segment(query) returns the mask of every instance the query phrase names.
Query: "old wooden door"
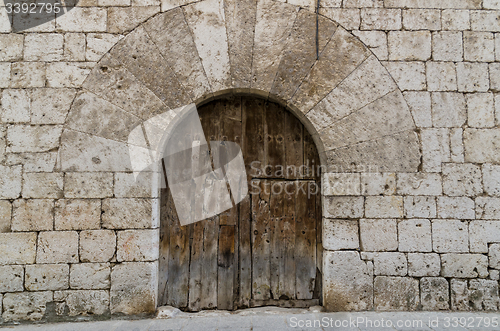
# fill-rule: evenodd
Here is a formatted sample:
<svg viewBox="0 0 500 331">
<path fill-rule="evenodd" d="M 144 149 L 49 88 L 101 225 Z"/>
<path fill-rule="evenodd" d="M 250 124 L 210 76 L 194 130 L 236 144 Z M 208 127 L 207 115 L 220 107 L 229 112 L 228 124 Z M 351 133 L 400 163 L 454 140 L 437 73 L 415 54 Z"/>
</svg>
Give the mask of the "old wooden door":
<svg viewBox="0 0 500 331">
<path fill-rule="evenodd" d="M 319 157 L 312 138 L 299 121 L 282 106 L 253 97 L 232 97 L 210 102 L 202 106 L 198 110 L 207 141 L 226 140 L 236 142 L 241 146 L 248 176 L 249 194 L 241 203 L 217 216 L 188 226 L 180 226 L 173 201 L 168 188 L 161 191 L 161 227 L 159 304 L 173 306 L 188 311 L 198 311 L 204 309 L 218 309 L 231 310 L 239 308 L 272 305 L 288 307 L 305 307 L 318 304 L 321 296 L 321 225 Z"/>
</svg>

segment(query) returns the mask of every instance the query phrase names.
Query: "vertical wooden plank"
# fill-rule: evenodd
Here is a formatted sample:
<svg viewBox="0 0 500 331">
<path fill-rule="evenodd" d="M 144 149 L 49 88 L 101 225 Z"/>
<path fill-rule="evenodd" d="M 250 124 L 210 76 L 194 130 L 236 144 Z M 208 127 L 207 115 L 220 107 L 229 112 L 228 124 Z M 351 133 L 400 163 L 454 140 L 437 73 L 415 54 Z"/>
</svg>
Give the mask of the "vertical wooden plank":
<svg viewBox="0 0 500 331">
<path fill-rule="evenodd" d="M 249 307 L 252 293 L 252 276 L 251 272 L 252 264 L 251 239 L 251 203 L 250 196 L 247 196 L 239 205 L 239 261 L 239 307 L 244 308 Z"/>
<path fill-rule="evenodd" d="M 270 232 L 269 239 L 270 237 L 270 283 L 272 300 L 273 299 L 278 301 L 281 295 L 280 288 L 282 288 L 281 282 L 283 281 L 282 276 L 280 273 L 280 265 L 282 261 L 282 248 L 281 237 L 283 222 L 282 223 L 283 211 L 283 197 L 284 183 L 281 181 L 270 181 L 271 186 L 270 209 L 270 218 L 269 222 L 270 224 L 269 228 Z"/>
<path fill-rule="evenodd" d="M 300 174 L 304 160 L 303 139 L 303 132 L 304 128 L 302 124 L 293 114 L 288 111 L 285 111 L 285 126 L 284 130 L 285 136 L 285 150 L 286 168 L 285 175 L 287 179 L 294 179 L 301 178 Z"/>
<path fill-rule="evenodd" d="M 204 226 L 202 222 L 198 222 L 191 225 L 192 229 L 191 248 L 190 266 L 189 279 L 189 311 L 200 311 L 200 300 L 201 296 L 203 255 L 203 238 Z"/>
<path fill-rule="evenodd" d="M 296 298 L 295 291 L 295 284 L 296 280 L 295 277 L 296 271 L 294 255 L 295 243 L 295 237 L 296 197 L 297 193 L 296 186 L 296 182 L 289 181 L 285 183 L 285 190 L 284 199 L 282 235 L 281 239 L 282 245 L 283 257 L 280 263 L 280 275 L 283 280 L 280 284 L 280 292 L 283 297 L 292 300 Z"/>
<path fill-rule="evenodd" d="M 274 103 L 266 103 L 265 114 L 265 124 L 264 128 L 265 132 L 264 146 L 266 161 L 266 176 L 273 178 L 284 178 L 285 156 L 284 131 L 285 121 L 284 108 Z"/>
<path fill-rule="evenodd" d="M 244 98 L 242 104 L 242 121 L 243 133 L 244 139 L 242 149 L 246 167 L 247 174 L 249 178 L 258 177 L 261 170 L 265 165 L 264 140 L 264 129 L 263 125 L 264 121 L 264 111 L 264 101 L 262 100 L 250 98 Z"/>
<path fill-rule="evenodd" d="M 304 128 L 304 163 L 306 170 L 306 178 L 309 179 L 320 180 L 320 171 L 318 171 L 320 168 L 320 162 L 319 157 L 316 146 L 310 133 Z"/>
<path fill-rule="evenodd" d="M 161 189 L 160 204 L 160 236 L 159 259 L 159 297 L 158 302 L 161 307 L 167 304 L 168 293 L 167 288 L 168 277 L 169 251 L 170 246 L 169 243 L 170 242 L 169 237 L 171 222 L 170 214 L 172 210 L 171 204 L 173 204 L 172 198 L 168 189 L 168 187 Z"/>
<path fill-rule="evenodd" d="M 218 268 L 217 264 L 218 250 L 219 217 L 215 216 L 202 222 L 204 226 L 203 251 L 202 282 L 201 290 L 200 307 L 202 309 L 212 309 L 217 308 L 217 283 L 218 275 L 217 277 Z"/>
<path fill-rule="evenodd" d="M 233 226 L 221 225 L 219 233 L 219 246 L 218 267 L 217 308 L 223 310 L 233 310 L 234 294 L 234 271 L 235 234 L 235 227 Z"/>
</svg>

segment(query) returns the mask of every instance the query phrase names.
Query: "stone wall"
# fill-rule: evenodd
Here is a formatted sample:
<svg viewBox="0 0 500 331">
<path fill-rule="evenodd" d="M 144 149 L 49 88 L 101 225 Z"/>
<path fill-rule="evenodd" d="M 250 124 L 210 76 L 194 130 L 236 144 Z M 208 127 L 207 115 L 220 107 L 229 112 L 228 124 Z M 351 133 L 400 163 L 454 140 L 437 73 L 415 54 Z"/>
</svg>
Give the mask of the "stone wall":
<svg viewBox="0 0 500 331">
<path fill-rule="evenodd" d="M 369 126 L 378 109 L 405 109 L 392 99 L 366 112 L 367 120 L 353 119 L 340 135 L 332 131 L 321 131 L 325 104 L 311 108 L 326 95 L 284 99 L 299 114 L 306 113 L 311 133 L 316 135 L 330 172 L 323 177 L 324 306 L 330 310 L 499 310 L 500 232 L 500 93 L 500 2 L 496 0 L 322 0 L 320 13 L 357 37 L 375 56 L 360 49 L 360 54 L 372 59 L 374 69 L 380 60 L 391 76 L 364 74 L 357 78 L 375 89 L 397 83 L 414 121 L 404 124 L 404 115 L 391 125 L 392 114 L 376 125 Z M 5 12 L 1 10 L 0 33 L 0 305 L 1 321 L 55 319 L 70 317 L 152 313 L 156 307 L 158 267 L 158 194 L 151 175 L 138 184 L 131 173 L 106 162 L 104 155 L 116 149 L 113 144 L 99 150 L 99 140 L 86 139 L 85 132 L 119 141 L 131 122 L 120 113 L 121 109 L 148 107 L 159 107 L 153 95 L 138 103 L 131 91 L 147 93 L 126 80 L 126 94 L 112 92 L 121 103 L 115 108 L 81 92 L 85 80 L 91 89 L 104 55 L 136 27 L 153 16 L 171 12 L 190 3 L 182 0 L 79 0 L 78 7 L 52 21 L 20 33 L 13 33 Z M 189 24 L 201 27 L 192 37 L 209 79 L 185 85 L 199 98 L 228 88 L 252 88 L 269 91 L 272 87 L 253 86 L 237 68 L 244 68 L 234 59 L 247 53 L 232 48 L 231 38 L 245 41 L 243 31 L 255 31 L 261 53 L 271 49 L 269 57 L 273 62 L 273 45 L 287 42 L 273 38 L 270 24 L 257 37 L 258 25 L 233 24 L 211 5 L 187 8 Z M 207 31 L 229 33 L 228 57 L 212 63 L 212 71 L 206 71 L 211 49 L 221 45 L 204 35 L 207 24 L 204 14 L 226 22 Z M 298 0 L 283 8 L 280 28 L 291 28 L 299 7 L 314 11 L 315 2 Z M 343 99 L 332 106 L 344 108 L 361 98 L 354 88 L 337 93 Z M 104 130 L 102 120 L 92 122 L 92 111 L 106 109 L 114 131 Z M 321 87 L 323 73 L 336 64 L 332 60 L 322 67 L 319 75 L 307 77 Z M 398 135 L 402 132 L 417 132 L 419 152 L 414 150 L 411 139 Z M 94 150 L 67 143 L 77 136 Z M 194 71 L 174 74 L 186 81 L 198 73 Z M 128 52 L 144 44 L 128 42 Z M 233 69 L 216 66 L 226 60 Z M 213 42 L 203 49 L 204 37 Z M 395 89 L 391 88 L 378 91 L 384 95 Z M 123 55 L 117 47 L 113 56 Z M 86 164 L 79 157 L 90 156 Z M 352 146 L 343 155 L 344 145 Z M 390 133 L 393 140 L 382 139 Z"/>
</svg>

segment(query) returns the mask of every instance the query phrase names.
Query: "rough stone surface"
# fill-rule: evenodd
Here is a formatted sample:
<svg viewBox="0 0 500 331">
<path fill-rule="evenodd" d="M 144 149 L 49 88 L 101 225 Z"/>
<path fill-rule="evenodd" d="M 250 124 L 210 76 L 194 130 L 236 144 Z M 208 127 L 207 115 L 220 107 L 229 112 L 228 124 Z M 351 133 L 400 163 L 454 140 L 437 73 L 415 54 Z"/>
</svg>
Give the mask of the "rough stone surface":
<svg viewBox="0 0 500 331">
<path fill-rule="evenodd" d="M 37 234 L 32 232 L 30 233 L 0 233 L 0 251 L 4 253 L 0 255 L 0 264 L 4 265 L 11 264 L 31 264 L 35 263 Z"/>
<path fill-rule="evenodd" d="M 461 127 L 466 121 L 466 103 L 463 94 L 448 92 L 437 92 L 432 94 L 432 118 L 434 127 Z"/>
<path fill-rule="evenodd" d="M 26 266 L 25 286 L 28 291 L 61 290 L 69 288 L 69 265 L 65 264 L 36 264 Z"/>
<path fill-rule="evenodd" d="M 0 266 L 0 292 L 4 293 L 7 292 L 22 292 L 24 289 L 24 270 L 23 266 Z"/>
<path fill-rule="evenodd" d="M 482 193 L 481 169 L 479 166 L 472 164 L 443 164 L 443 185 L 444 193 L 449 196 L 476 196 Z"/>
<path fill-rule="evenodd" d="M 79 245 L 80 260 L 83 262 L 108 262 L 115 256 L 116 242 L 116 236 L 114 231 L 108 230 L 89 230 L 80 232 Z"/>
<path fill-rule="evenodd" d="M 427 277 L 438 276 L 440 275 L 441 267 L 440 257 L 439 254 L 435 254 L 429 253 L 430 254 L 420 253 L 408 253 L 408 275 L 414 277 Z"/>
<path fill-rule="evenodd" d="M 156 226 L 156 220 L 153 219 L 153 215 L 152 213 L 156 200 L 148 199 L 104 199 L 102 206 L 102 227 L 110 229 L 131 229 L 150 228 Z"/>
<path fill-rule="evenodd" d="M 341 196 L 360 195 L 360 175 L 358 174 L 325 173 L 323 176 L 323 182 L 322 186 L 323 190 L 323 195 L 328 196 Z"/>
<path fill-rule="evenodd" d="M 463 221 L 447 220 L 432 220 L 432 234 L 433 248 L 434 252 L 443 253 L 465 253 L 469 252 L 468 223 Z"/>
<path fill-rule="evenodd" d="M 153 261 L 158 259 L 159 235 L 158 230 L 127 230 L 117 232 L 117 261 L 122 262 L 124 261 L 131 262 Z"/>
<path fill-rule="evenodd" d="M 11 225 L 12 209 L 12 205 L 9 201 L 5 200 L 0 200 L 0 233 L 6 233 L 11 231 Z"/>
<path fill-rule="evenodd" d="M 498 242 L 498 237 L 500 233 L 500 222 L 496 221 L 471 221 L 469 227 L 469 231 L 470 251 L 476 253 L 488 253 L 488 243 L 493 243 Z"/>
<path fill-rule="evenodd" d="M 475 205 L 472 199 L 465 197 L 437 197 L 437 205 L 438 217 L 446 219 L 448 218 L 463 219 L 475 219 L 475 211 L 474 213 Z"/>
<path fill-rule="evenodd" d="M 441 273 L 443 277 L 464 278 L 475 278 L 479 277 L 484 278 L 488 276 L 488 256 L 477 254 L 441 254 L 442 268 Z"/>
<path fill-rule="evenodd" d="M 61 199 L 56 202 L 55 207 L 54 226 L 56 230 L 77 230 L 100 229 L 101 202 L 99 200 L 87 199 Z"/>
<path fill-rule="evenodd" d="M 112 197 L 113 193 L 113 173 L 67 173 L 65 177 L 65 198 L 101 198 Z"/>
<path fill-rule="evenodd" d="M 489 265 L 491 268 L 500 269 L 500 244 L 491 244 L 489 247 Z"/>
<path fill-rule="evenodd" d="M 404 199 L 404 209 L 406 218 L 432 218 L 436 217 L 437 212 L 436 201 L 436 197 L 424 196 L 405 196 Z"/>
<path fill-rule="evenodd" d="M 323 207 L 323 216 L 329 218 L 362 218 L 364 211 L 364 201 L 363 197 L 324 197 L 325 203 Z"/>
<path fill-rule="evenodd" d="M 420 301 L 423 309 L 426 310 L 448 310 L 450 305 L 449 300 L 449 286 L 448 282 L 445 278 L 435 277 L 425 277 L 420 280 L 421 297 Z"/>
<path fill-rule="evenodd" d="M 500 153 L 498 153 L 498 146 L 500 146 L 500 129 L 465 129 L 464 136 L 465 158 L 466 162 L 481 163 L 500 163 Z"/>
<path fill-rule="evenodd" d="M 361 195 L 394 195 L 396 192 L 396 174 L 392 173 L 361 173 Z"/>
<path fill-rule="evenodd" d="M 37 263 L 78 263 L 79 259 L 78 252 L 78 233 L 74 231 L 52 231 L 48 232 L 41 232 L 38 237 L 37 252 Z"/>
<path fill-rule="evenodd" d="M 99 289 L 109 289 L 110 285 L 110 271 L 111 271 L 109 263 L 84 263 L 80 264 L 76 264 L 72 265 L 69 274 L 69 283 L 71 289 L 90 289 L 94 290 Z"/>
<path fill-rule="evenodd" d="M 481 197 L 477 197 L 475 203 L 476 201 L 476 218 L 479 219 L 492 220 L 496 220 L 500 219 L 500 198 Z"/>
<path fill-rule="evenodd" d="M 398 246 L 397 229 L 397 222 L 393 219 L 361 219 L 359 222 L 359 228 L 361 249 L 364 251 L 371 251 L 375 252 L 384 251 L 392 251 L 397 250 Z"/>
<path fill-rule="evenodd" d="M 423 161 L 422 167 L 425 172 L 440 172 L 442 163 L 445 162 L 450 162 L 451 158 L 449 138 L 448 130 L 444 129 L 426 129 L 421 131 L 422 147 L 423 153 L 422 157 Z"/>
<path fill-rule="evenodd" d="M 407 276 L 407 261 L 406 257 L 404 253 L 392 252 L 385 252 L 383 253 L 376 253 L 374 257 L 374 274 L 377 276 Z"/>
<path fill-rule="evenodd" d="M 15 200 L 13 204 L 13 210 L 11 227 L 12 231 L 48 231 L 53 230 L 54 214 L 54 204 L 53 200 L 44 199 L 28 200 L 20 199 L 22 200 Z"/>
<path fill-rule="evenodd" d="M 88 290 L 69 290 L 67 291 L 58 291 L 54 292 L 54 300 L 56 303 L 56 312 L 58 315 L 77 316 L 81 315 L 86 316 L 102 315 L 109 314 L 110 300 L 108 291 Z"/>
<path fill-rule="evenodd" d="M 442 194 L 442 189 L 441 176 L 437 174 L 427 173 L 401 173 L 397 175 L 397 194 L 402 195 L 422 196 L 429 195 L 433 195 L 437 196 Z"/>
<path fill-rule="evenodd" d="M 412 278 L 402 277 L 395 277 L 377 276 L 374 281 L 374 306 L 376 310 L 391 311 L 411 311 L 416 310 L 420 302 L 419 297 L 419 285 L 418 280 Z"/>
<path fill-rule="evenodd" d="M 398 196 L 379 197 L 373 196 L 374 197 L 368 196 L 365 203 L 365 216 L 371 218 L 398 218 L 403 216 L 403 198 Z"/>
<path fill-rule="evenodd" d="M 16 293 L 8 293 L 4 295 L 3 302 L 3 312 L 2 316 L 4 321 L 9 322 L 9 321 L 22 320 L 37 321 L 42 319 L 45 314 L 48 303 L 53 301 L 53 293 L 49 291 L 41 292 L 30 293 L 26 292 Z"/>
<path fill-rule="evenodd" d="M 401 220 L 398 224 L 399 251 L 406 252 L 432 252 L 431 227 L 430 220 L 409 219 L 411 220 Z"/>
<path fill-rule="evenodd" d="M 36 199 L 47 198 L 63 198 L 63 173 L 39 173 L 25 173 L 23 177 L 23 190 L 22 194 L 23 198 L 32 198 Z"/>
</svg>

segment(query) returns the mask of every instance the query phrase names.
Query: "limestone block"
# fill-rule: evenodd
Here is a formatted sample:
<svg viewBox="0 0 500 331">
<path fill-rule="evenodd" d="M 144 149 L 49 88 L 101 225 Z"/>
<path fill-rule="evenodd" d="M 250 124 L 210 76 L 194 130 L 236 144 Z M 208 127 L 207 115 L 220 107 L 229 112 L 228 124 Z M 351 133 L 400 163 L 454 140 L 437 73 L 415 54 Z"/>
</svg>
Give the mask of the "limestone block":
<svg viewBox="0 0 500 331">
<path fill-rule="evenodd" d="M 383 31 L 355 31 L 357 30 L 351 32 L 360 39 L 364 44 L 368 46 L 378 59 L 384 61 L 388 60 L 388 49 L 387 34 Z M 339 22 L 335 18 L 334 21 Z M 342 23 L 341 25 L 345 27 Z"/>
<path fill-rule="evenodd" d="M 441 11 L 433 9 L 409 9 L 407 10 L 403 10 L 403 26 L 405 30 L 441 30 Z"/>
<path fill-rule="evenodd" d="M 71 172 L 66 174 L 65 179 L 65 194 L 66 198 L 105 198 L 113 196 L 113 173 L 90 173 L 92 172 L 83 173 Z"/>
<path fill-rule="evenodd" d="M 123 33 L 132 30 L 140 24 L 160 11 L 160 6 L 135 6 L 133 7 L 113 7 L 109 8 L 108 13 L 108 32 L 113 33 Z"/>
<path fill-rule="evenodd" d="M 104 54 L 108 52 L 110 48 L 116 44 L 122 37 L 121 35 L 117 35 L 104 33 L 89 33 L 86 37 L 85 59 L 88 61 L 99 61 Z"/>
<path fill-rule="evenodd" d="M 64 37 L 62 34 L 52 33 L 35 33 L 31 34 L 27 34 L 24 41 L 24 61 L 59 61 L 63 59 L 63 53 Z"/>
<path fill-rule="evenodd" d="M 399 251 L 404 252 L 432 252 L 431 225 L 430 220 L 420 219 L 410 219 L 408 220 L 401 220 L 398 224 Z"/>
<path fill-rule="evenodd" d="M 488 243 L 492 243 L 497 242 L 500 235 L 500 222 L 496 221 L 471 221 L 469 225 L 469 229 L 470 251 L 476 253 L 488 253 Z"/>
<path fill-rule="evenodd" d="M 483 8 L 488 9 L 500 9 L 500 2 L 497 0 L 484 0 L 483 3 Z"/>
<path fill-rule="evenodd" d="M 47 303 L 52 302 L 53 300 L 53 293 L 49 291 L 43 292 L 30 293 L 26 292 L 16 293 L 8 293 L 4 295 L 3 302 L 3 312 L 2 317 L 5 322 L 22 320 L 37 321 L 42 319 L 45 314 Z"/>
<path fill-rule="evenodd" d="M 443 253 L 469 253 L 468 223 L 463 221 L 449 220 L 432 220 L 432 232 L 433 248 L 434 252 Z"/>
<path fill-rule="evenodd" d="M 407 276 L 407 261 L 406 257 L 404 253 L 392 252 L 385 252 L 383 253 L 376 253 L 374 257 L 374 274 L 377 276 Z"/>
<path fill-rule="evenodd" d="M 56 164 L 57 152 L 46 152 L 44 153 L 18 153 L 8 154 L 5 162 L 7 166 L 22 165 L 25 172 L 53 172 Z"/>
<path fill-rule="evenodd" d="M 396 192 L 396 173 L 361 173 L 361 195 L 394 195 Z"/>
<path fill-rule="evenodd" d="M 83 82 L 90 72 L 94 64 L 89 62 L 55 62 L 47 65 L 47 86 L 55 88 L 72 88 L 76 87 L 77 88 L 81 87 Z"/>
<path fill-rule="evenodd" d="M 56 301 L 56 312 L 58 315 L 77 316 L 81 315 L 86 316 L 94 316 L 109 314 L 109 309 L 110 303 L 108 291 L 100 290 L 69 290 L 65 291 L 58 291 L 54 292 L 54 301 Z"/>
<path fill-rule="evenodd" d="M 0 165 L 0 198 L 5 199 L 15 199 L 19 197 L 21 193 L 21 187 L 22 179 L 21 175 L 22 167 L 18 166 L 8 167 Z"/>
<path fill-rule="evenodd" d="M 472 310 L 498 311 L 500 302 L 499 297 L 499 286 L 497 281 L 493 280 L 478 279 L 474 279 L 469 281 L 469 300 Z"/>
<path fill-rule="evenodd" d="M 38 237 L 37 254 L 37 263 L 78 263 L 79 259 L 78 252 L 78 233 L 75 231 L 53 231 L 49 232 L 41 232 Z"/>
<path fill-rule="evenodd" d="M 360 174 L 352 173 L 324 173 L 323 176 L 323 181 L 322 185 L 323 191 L 323 195 L 328 196 L 339 196 L 360 195 Z"/>
<path fill-rule="evenodd" d="M 323 248 L 327 250 L 355 249 L 359 249 L 360 245 L 359 235 L 358 222 L 354 220 L 337 220 L 323 219 Z"/>
<path fill-rule="evenodd" d="M 475 219 L 475 214 L 474 209 L 475 207 L 474 202 L 472 199 L 465 197 L 438 197 L 437 204 L 438 217 L 446 219 L 448 218 L 461 219 Z"/>
<path fill-rule="evenodd" d="M 468 281 L 459 279 L 451 279 L 450 283 L 451 305 L 452 310 L 456 310 L 463 311 L 470 310 L 469 304 L 468 291 Z"/>
<path fill-rule="evenodd" d="M 30 96 L 27 90 L 11 89 L 7 89 L 2 91 L 1 97 L 0 122 L 7 123 L 30 123 Z"/>
<path fill-rule="evenodd" d="M 54 215 L 54 201 L 50 199 L 41 199 L 27 200 L 21 199 L 19 200 L 15 200 L 13 204 L 12 231 L 49 231 L 53 229 Z"/>
<path fill-rule="evenodd" d="M 482 197 L 477 197 L 475 201 L 476 203 L 476 219 L 493 220 L 500 220 L 500 198 Z"/>
<path fill-rule="evenodd" d="M 404 95 L 416 125 L 418 128 L 427 127 L 432 127 L 431 102 L 431 96 L 429 92 L 405 92 Z"/>
<path fill-rule="evenodd" d="M 361 249 L 364 251 L 390 251 L 397 250 L 398 246 L 397 233 L 397 225 L 396 220 L 390 219 L 362 219 L 359 221 L 360 231 L 360 239 Z"/>
<path fill-rule="evenodd" d="M 397 196 L 366 196 L 365 213 L 366 217 L 373 218 L 399 218 L 403 217 L 403 197 Z"/>
<path fill-rule="evenodd" d="M 12 209 L 12 205 L 10 201 L 4 200 L 0 200 L 0 233 L 4 233 L 11 232 L 11 223 Z"/>
<path fill-rule="evenodd" d="M 471 11 L 470 15 L 471 21 L 471 29 L 474 31 L 485 31 L 500 32 L 500 13 L 496 10 L 483 10 L 479 11 Z"/>
<path fill-rule="evenodd" d="M 489 247 L 489 255 L 488 253 L 489 259 L 489 265 L 491 268 L 500 269 L 500 244 L 491 244 Z"/>
<path fill-rule="evenodd" d="M 465 30 L 470 30 L 470 12 L 467 10 L 446 9 L 442 11 L 441 15 L 442 27 L 443 30 L 454 30 L 458 31 Z"/>
<path fill-rule="evenodd" d="M 69 264 L 35 264 L 35 265 L 26 265 L 26 273 L 25 286 L 27 290 L 32 291 L 55 290 L 69 289 Z"/>
<path fill-rule="evenodd" d="M 495 57 L 497 61 L 500 61 L 500 33 L 496 33 L 495 36 Z"/>
<path fill-rule="evenodd" d="M 80 253 L 80 260 L 83 262 L 109 262 L 113 257 L 115 253 L 116 243 L 116 236 L 114 231 L 108 230 L 95 230 L 93 231 L 82 231 L 80 234 L 80 239 L 79 243 L 80 247 L 79 251 Z"/>
<path fill-rule="evenodd" d="M 63 124 L 65 123 L 68 112 L 76 94 L 76 90 L 64 88 L 60 89 L 44 88 L 42 89 L 33 89 L 31 96 L 31 124 Z"/>
<path fill-rule="evenodd" d="M 111 305 L 110 309 L 112 314 L 122 313 L 127 314 L 154 313 L 157 307 L 156 298 L 158 282 L 157 278 L 158 268 L 157 262 L 139 263 L 130 262 L 118 264 L 112 268 L 110 298 Z"/>
<path fill-rule="evenodd" d="M 101 201 L 96 199 L 63 199 L 56 201 L 55 206 L 54 224 L 55 230 L 77 230 L 100 229 Z"/>
<path fill-rule="evenodd" d="M 371 8 L 367 8 L 361 10 L 361 30 L 400 30 L 402 26 L 401 9 L 393 9 Z"/>
<path fill-rule="evenodd" d="M 488 91 L 489 87 L 488 63 L 476 63 L 462 62 L 457 64 L 457 74 L 458 90 L 461 92 L 484 92 Z"/>
<path fill-rule="evenodd" d="M 420 1 L 410 0 L 384 0 L 384 7 L 395 7 L 418 8 L 440 8 L 444 9 L 448 8 L 467 9 L 481 9 L 481 0 L 428 0 L 424 2 Z"/>
<path fill-rule="evenodd" d="M 480 254 L 442 254 L 441 256 L 442 266 L 441 273 L 443 277 L 464 278 L 475 278 L 479 277 L 484 278 L 488 276 L 488 257 Z"/>
<path fill-rule="evenodd" d="M 451 196 L 477 196 L 483 192 L 482 183 L 481 168 L 476 165 L 468 163 L 464 164 L 458 164 L 448 163 L 443 165 L 443 184 L 444 194 Z"/>
<path fill-rule="evenodd" d="M 434 61 L 463 61 L 463 46 L 462 33 L 460 32 L 443 31 L 433 33 L 432 38 L 432 48 L 433 50 L 432 57 Z"/>
<path fill-rule="evenodd" d="M 492 280 L 494 280 L 499 281 L 500 279 L 500 270 L 496 270 L 490 269 L 489 272 L 491 281 Z"/>
<path fill-rule="evenodd" d="M 158 197 L 158 193 L 152 184 L 153 182 L 154 173 L 148 172 L 142 172 L 138 175 L 135 173 L 116 173 L 115 176 L 114 189 L 114 193 L 115 197 L 122 198 L 145 198 Z"/>
<path fill-rule="evenodd" d="M 327 311 L 363 311 L 373 309 L 373 267 L 371 262 L 365 262 L 361 260 L 358 252 L 351 251 L 335 252 L 325 252 L 323 254 L 323 273 L 324 277 L 323 298 L 323 303 Z"/>
<path fill-rule="evenodd" d="M 64 36 L 64 60 L 67 61 L 79 61 L 77 62 L 85 61 L 86 36 L 84 33 L 66 33 Z"/>
<path fill-rule="evenodd" d="M 500 90 L 500 63 L 490 63 L 489 66 L 490 87 L 490 89 L 494 91 L 495 92 L 499 92 Z"/>
<path fill-rule="evenodd" d="M 464 134 L 465 160 L 466 162 L 481 163 L 500 163 L 500 153 L 499 149 L 500 143 L 500 129 L 465 129 Z"/>
<path fill-rule="evenodd" d="M 425 64 L 422 62 L 405 62 L 398 61 L 394 62 L 386 62 L 385 66 L 392 76 L 396 82 L 398 86 L 402 91 L 413 90 L 417 91 L 426 89 L 426 83 Z"/>
<path fill-rule="evenodd" d="M 62 131 L 62 126 L 40 126 L 18 125 L 14 125 L 7 128 L 7 152 L 13 153 L 20 152 L 45 152 L 58 147 Z"/>
<path fill-rule="evenodd" d="M 4 62 L 0 63 L 0 88 L 6 88 L 10 86 L 11 74 L 11 63 L 7 62 Z"/>
<path fill-rule="evenodd" d="M 406 218 L 435 218 L 437 213 L 436 208 L 436 198 L 428 196 L 404 196 L 404 209 Z"/>
<path fill-rule="evenodd" d="M 359 218 L 363 217 L 364 211 L 364 197 L 325 197 L 323 207 L 323 216 L 329 218 Z"/>
<path fill-rule="evenodd" d="M 81 264 L 73 264 L 69 273 L 70 280 L 69 283 L 71 289 L 110 289 L 110 273 L 111 271 L 109 263 L 83 263 Z"/>
<path fill-rule="evenodd" d="M 153 209 L 157 203 L 157 200 L 153 199 L 104 199 L 102 206 L 102 227 L 110 229 L 132 229 L 151 228 L 157 223 L 153 219 Z"/>
<path fill-rule="evenodd" d="M 439 276 L 441 269 L 441 263 L 439 254 L 408 253 L 408 275 L 414 277 L 426 277 Z"/>
<path fill-rule="evenodd" d="M 440 92 L 432 93 L 432 114 L 434 127 L 461 127 L 465 122 L 467 117 L 465 97 L 462 93 Z"/>
<path fill-rule="evenodd" d="M 337 23 L 344 28 L 348 30 L 359 30 L 361 22 L 360 9 L 348 8 L 335 8 L 327 7 L 325 8 L 320 8 L 320 14 L 332 20 Z"/>
<path fill-rule="evenodd" d="M 389 55 L 389 59 L 393 61 L 425 61 L 431 58 L 431 33 L 428 31 L 391 31 L 388 35 Z"/>
<path fill-rule="evenodd" d="M 420 302 L 419 297 L 419 283 L 416 279 L 405 277 L 397 277 L 377 276 L 374 281 L 374 309 L 380 311 L 412 311 L 416 310 Z"/>
<path fill-rule="evenodd" d="M 24 270 L 23 266 L 0 266 L 0 292 L 20 292 L 24 291 Z"/>
<path fill-rule="evenodd" d="M 456 67 L 454 63 L 448 62 L 427 62 L 426 66 L 427 82 L 427 86 L 429 91 L 457 91 L 457 84 Z"/>
<path fill-rule="evenodd" d="M 34 173 L 24 173 L 23 178 L 23 190 L 22 194 L 23 198 L 62 198 L 63 194 L 63 173 L 47 173 L 38 172 Z"/>
<path fill-rule="evenodd" d="M 418 195 L 422 196 L 431 195 L 442 195 L 442 186 L 441 177 L 439 174 L 427 173 L 397 173 L 397 194 L 402 195 Z"/>
<path fill-rule="evenodd" d="M 484 164 L 482 166 L 483 181 L 484 187 L 484 191 L 490 196 L 500 197 L 500 165 Z"/>
<path fill-rule="evenodd" d="M 450 130 L 450 145 L 451 161 L 457 163 L 461 163 L 465 162 L 464 157 L 463 134 L 463 129 L 461 128 L 455 128 Z"/>
<path fill-rule="evenodd" d="M 495 127 L 494 97 L 492 93 L 476 93 L 474 94 L 467 94 L 468 123 L 468 127 L 478 128 L 482 128 Z"/>
<path fill-rule="evenodd" d="M 23 56 L 23 52 L 24 34 L 0 34 L 0 61 L 21 61 Z"/>
<path fill-rule="evenodd" d="M 117 232 L 117 261 L 122 262 L 138 262 L 153 261 L 158 259 L 159 235 L 158 230 L 128 230 Z"/>
<path fill-rule="evenodd" d="M 445 278 L 437 277 L 425 277 L 420 279 L 421 299 L 420 299 L 423 310 L 448 310 L 450 305 L 449 290 L 449 286 L 448 282 Z"/>
<path fill-rule="evenodd" d="M 0 233 L 0 250 L 3 254 L 0 254 L 0 265 L 13 264 L 31 264 L 35 263 L 37 233 Z"/>
<path fill-rule="evenodd" d="M 464 60 L 472 62 L 491 62 L 495 61 L 494 46 L 494 37 L 493 33 L 485 32 L 480 32 L 464 31 Z"/>
<path fill-rule="evenodd" d="M 10 87 L 15 88 L 44 87 L 45 86 L 46 80 L 46 63 L 42 62 L 18 62 L 16 63 L 12 63 L 11 68 L 11 82 Z"/>
<path fill-rule="evenodd" d="M 107 11 L 105 8 L 91 7 L 76 7 L 64 15 L 58 17 L 56 21 L 56 28 L 58 31 L 73 32 L 105 32 L 107 27 Z"/>
</svg>

